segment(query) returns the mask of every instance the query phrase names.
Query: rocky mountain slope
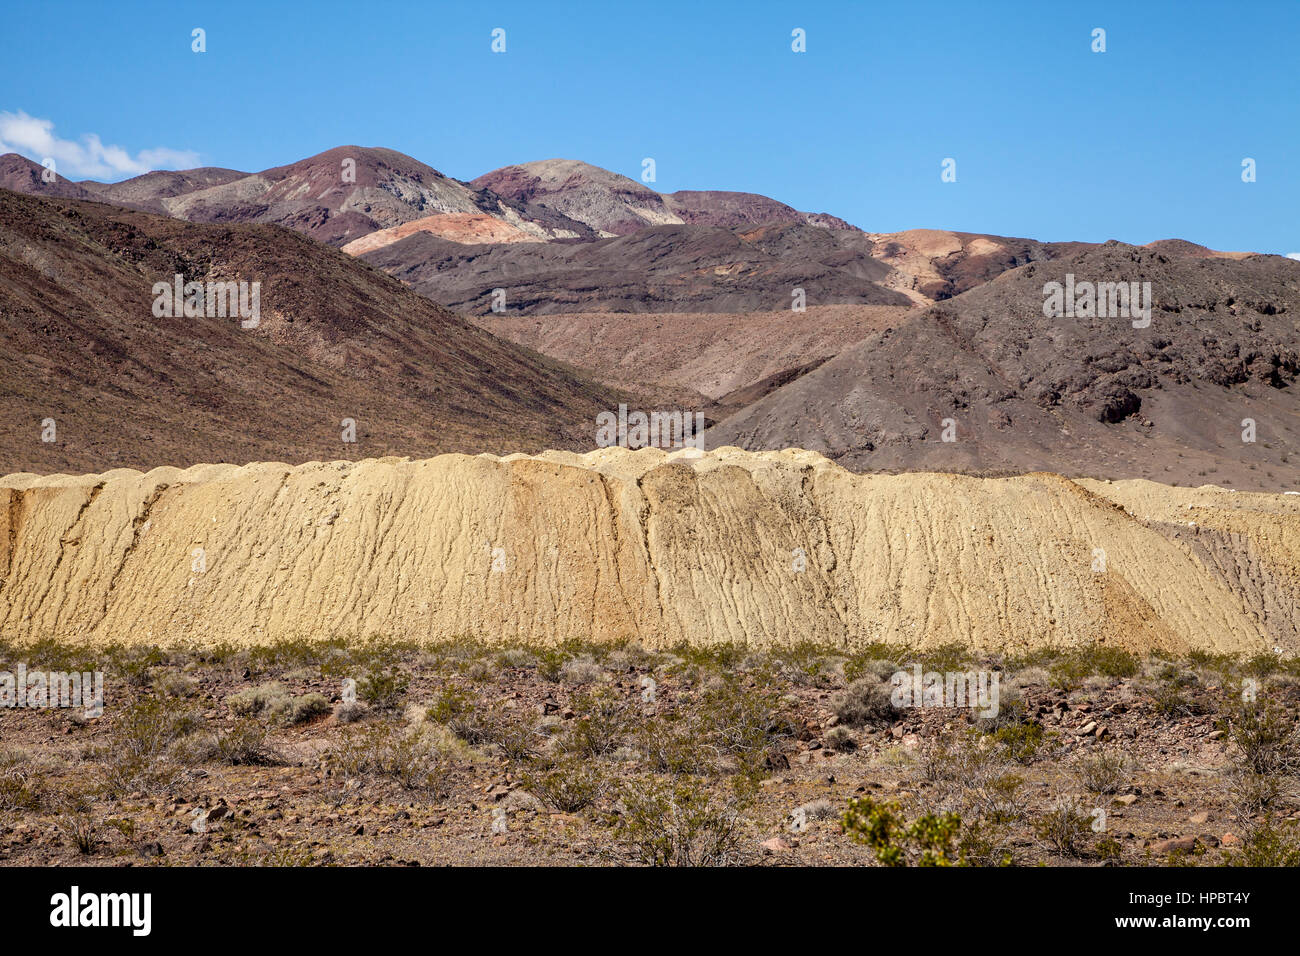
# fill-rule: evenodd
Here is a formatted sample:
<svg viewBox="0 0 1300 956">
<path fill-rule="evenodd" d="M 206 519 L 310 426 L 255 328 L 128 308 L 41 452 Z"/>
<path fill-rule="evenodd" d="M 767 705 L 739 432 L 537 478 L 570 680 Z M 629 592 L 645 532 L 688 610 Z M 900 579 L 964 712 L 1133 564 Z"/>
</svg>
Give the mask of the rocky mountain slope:
<svg viewBox="0 0 1300 956">
<path fill-rule="evenodd" d="M 596 232 L 545 207 L 531 207 L 467 185 L 397 151 L 344 145 L 294 163 L 253 173 L 211 168 L 175 172 L 157 171 L 114 184 L 89 182 L 57 186 L 39 181 L 40 166 L 12 153 L 0 158 L 0 174 L 15 190 L 41 196 L 90 198 L 195 222 L 276 223 L 336 247 L 370 233 L 437 214 L 484 214 L 541 239 L 594 237 Z"/>
<path fill-rule="evenodd" d="M 1170 255 L 1163 251 L 1109 243 L 1062 258 L 1022 266 L 964 294 L 916 312 L 904 323 L 872 334 L 815 370 L 768 395 L 709 432 L 710 445 L 733 444 L 755 449 L 795 446 L 819 451 L 854 469 L 923 469 L 1015 472 L 1047 468 L 1073 475 L 1153 478 L 1164 481 L 1260 489 L 1292 487 L 1300 477 L 1300 413 L 1295 376 L 1300 372 L 1300 263 L 1277 256 L 1217 257 Z M 1130 318 L 1045 317 L 1045 283 L 1065 281 L 1068 273 L 1081 282 L 1150 282 L 1152 311 L 1149 327 L 1135 329 Z M 1255 442 L 1242 441 L 1247 419 L 1255 422 Z M 954 442 L 944 441 L 945 420 L 952 421 Z"/>
<path fill-rule="evenodd" d="M 603 236 L 625 235 L 650 226 L 687 224 L 733 228 L 782 222 L 812 224 L 834 229 L 852 230 L 856 229 L 834 215 L 805 213 L 762 195 L 725 191 L 684 191 L 662 194 L 631 178 L 576 160 L 554 159 L 504 167 L 476 178 L 471 184 L 512 199 L 553 209 L 594 228 Z"/>
<path fill-rule="evenodd" d="M 910 312 L 907 306 L 814 305 L 801 314 L 790 310 L 730 313 L 651 313 L 634 315 L 606 312 L 547 315 L 486 314 L 473 320 L 496 335 L 591 371 L 601 381 L 616 385 L 675 386 L 691 390 L 709 401 L 723 399 L 765 380 L 828 359 L 870 335 L 903 322 Z"/>
<path fill-rule="evenodd" d="M 463 245 L 422 232 L 363 255 L 364 259 L 442 305 L 473 316 L 491 314 L 494 288 L 505 289 L 507 313 L 541 315 L 562 312 L 735 312 L 790 309 L 796 289 L 802 289 L 807 304 L 910 305 L 913 299 L 884 285 L 891 270 L 872 256 L 872 243 L 859 232 L 837 232 L 804 224 L 781 223 L 740 229 L 676 225 L 652 227 L 614 238 L 580 243 L 559 242 Z"/>
<path fill-rule="evenodd" d="M 617 406 L 618 396 L 551 360 L 493 337 L 349 256 L 277 226 L 193 224 L 96 203 L 41 199 L 0 190 L 0 470 L 47 472 L 214 461 L 285 460 L 468 451 L 590 447 L 597 411 Z M 260 324 L 244 329 L 240 317 L 158 317 L 154 283 L 172 283 L 177 272 L 188 281 L 260 282 Z M 356 443 L 344 443 L 342 419 L 355 420 Z M 54 421 L 53 441 L 42 441 L 46 419 Z"/>
<path fill-rule="evenodd" d="M 251 645 L 309 633 L 319 638 L 381 633 L 393 639 L 436 640 L 471 634 L 490 641 L 636 640 L 650 648 L 740 642 L 761 646 L 819 643 L 844 649 L 884 640 L 924 648 L 960 640 L 969 647 L 1021 651 L 1043 646 L 1102 643 L 1144 650 L 1253 653 L 1276 646 L 1295 652 L 1300 609 L 1300 498 L 1171 488 L 1144 482 L 1074 482 L 1047 473 L 995 480 L 933 474 L 856 476 L 807 451 L 755 454 L 724 448 L 699 457 L 609 449 L 584 455 L 439 457 L 429 460 L 194 466 L 71 477 L 10 476 L 0 484 L 0 637 L 22 641 L 40 638 Z"/>
</svg>

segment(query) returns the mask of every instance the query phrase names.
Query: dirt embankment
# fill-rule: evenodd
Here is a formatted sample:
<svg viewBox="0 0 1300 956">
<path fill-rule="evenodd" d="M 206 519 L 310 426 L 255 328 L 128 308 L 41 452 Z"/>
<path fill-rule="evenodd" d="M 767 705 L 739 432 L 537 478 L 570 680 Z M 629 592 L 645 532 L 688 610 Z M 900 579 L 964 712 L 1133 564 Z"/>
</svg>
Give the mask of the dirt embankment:
<svg viewBox="0 0 1300 956">
<path fill-rule="evenodd" d="M 746 641 L 755 646 L 815 641 L 846 648 L 880 640 L 930 646 L 952 641 L 1005 649 L 1099 642 L 1136 648 L 1246 652 L 1298 645 L 1294 609 L 1300 600 L 1300 498 L 1165 487 L 1146 482 L 1073 482 L 1048 473 L 993 480 L 939 474 L 855 475 L 808 451 L 749 453 L 725 447 L 698 456 L 619 450 L 498 458 L 487 455 L 304 464 L 205 465 L 76 477 L 15 475 L 0 481 L 0 637 L 167 643 L 193 641 L 255 644 L 286 636 L 379 635 L 432 640 L 465 634 L 500 640 L 635 639 L 649 646 Z"/>
</svg>

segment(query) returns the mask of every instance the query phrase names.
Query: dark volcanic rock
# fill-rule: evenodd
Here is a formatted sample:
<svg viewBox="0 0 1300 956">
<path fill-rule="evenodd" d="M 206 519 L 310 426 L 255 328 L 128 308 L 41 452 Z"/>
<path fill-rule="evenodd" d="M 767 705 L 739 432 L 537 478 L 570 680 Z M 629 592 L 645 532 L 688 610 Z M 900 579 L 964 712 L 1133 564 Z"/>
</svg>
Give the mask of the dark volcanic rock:
<svg viewBox="0 0 1300 956">
<path fill-rule="evenodd" d="M 461 245 L 426 234 L 412 236 L 362 256 L 367 261 L 391 274 L 442 305 L 478 316 L 491 312 L 493 288 L 505 288 L 507 312 L 523 315 L 598 310 L 632 312 L 729 312 L 790 309 L 795 288 L 804 289 L 808 306 L 836 303 L 909 305 L 909 298 L 879 284 L 891 270 L 871 256 L 872 243 L 861 233 L 831 230 L 803 224 L 779 224 L 740 231 L 698 226 L 659 226 L 616 238 L 584 243 L 560 243 Z"/>
<path fill-rule="evenodd" d="M 1168 482 L 1276 490 L 1300 479 L 1300 388 L 1300 262 L 1274 256 L 1250 256 L 1242 259 L 1182 257 L 1112 242 L 1071 256 L 1024 266 L 953 299 L 914 312 L 904 324 L 876 334 L 727 419 L 707 434 L 707 445 L 734 444 L 753 449 L 798 446 L 823 452 L 856 469 L 1007 471 L 1044 470 L 1103 477 L 1145 477 Z M 1081 281 L 1151 282 L 1152 313 L 1149 327 L 1135 328 L 1129 318 L 1044 316 L 1044 283 L 1064 281 L 1067 272 Z M 1254 423 L 1256 441 L 1242 441 L 1248 420 Z"/>
</svg>

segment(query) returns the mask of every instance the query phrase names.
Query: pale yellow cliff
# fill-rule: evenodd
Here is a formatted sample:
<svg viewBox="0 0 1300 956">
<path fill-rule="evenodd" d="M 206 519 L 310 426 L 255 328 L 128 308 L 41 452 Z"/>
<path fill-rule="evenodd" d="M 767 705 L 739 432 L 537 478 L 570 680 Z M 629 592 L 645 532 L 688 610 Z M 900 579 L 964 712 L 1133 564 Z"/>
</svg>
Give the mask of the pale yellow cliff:
<svg viewBox="0 0 1300 956">
<path fill-rule="evenodd" d="M 203 465 L 76 477 L 11 475 L 0 484 L 0 637 L 152 643 L 227 642 L 247 645 L 286 637 L 385 636 L 431 641 L 464 635 L 499 641 L 636 640 L 648 646 L 745 641 L 757 645 L 813 641 L 846 648 L 880 639 L 924 646 L 954 641 L 1007 650 L 1101 642 L 1136 649 L 1254 651 L 1300 647 L 1300 497 L 1167 487 L 1148 482 L 1071 481 L 1049 473 L 990 480 L 943 474 L 855 475 L 809 451 L 751 453 L 725 447 L 705 453 L 619 450 L 498 458 L 486 455 L 303 464 Z"/>
</svg>

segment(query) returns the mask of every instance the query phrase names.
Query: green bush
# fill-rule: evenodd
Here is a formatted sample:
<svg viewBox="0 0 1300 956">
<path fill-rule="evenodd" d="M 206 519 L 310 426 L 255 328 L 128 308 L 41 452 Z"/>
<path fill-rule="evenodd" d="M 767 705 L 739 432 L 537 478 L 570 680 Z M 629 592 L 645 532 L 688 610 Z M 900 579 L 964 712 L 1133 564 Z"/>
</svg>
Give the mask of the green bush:
<svg viewBox="0 0 1300 956">
<path fill-rule="evenodd" d="M 893 703 L 892 696 L 894 688 L 891 683 L 878 680 L 873 677 L 863 677 L 850 684 L 845 690 L 832 695 L 830 705 L 840 723 L 853 727 L 859 727 L 870 723 L 895 721 L 903 711 Z"/>
<path fill-rule="evenodd" d="M 856 841 L 865 844 L 874 851 L 879 862 L 886 866 L 943 866 L 964 865 L 953 845 L 961 830 L 961 818 L 953 813 L 924 813 L 908 823 L 898 802 L 878 802 L 869 796 L 850 800 L 841 822 L 842 830 Z"/>
<path fill-rule="evenodd" d="M 1029 722 L 1003 726 L 992 732 L 991 737 L 1004 748 L 1006 753 L 1011 759 L 1023 764 L 1030 764 L 1037 755 L 1045 740 L 1045 732 L 1040 724 Z"/>
<path fill-rule="evenodd" d="M 625 809 L 615 822 L 615 837 L 633 852 L 641 862 L 654 866 L 695 867 L 724 866 L 738 862 L 741 822 L 739 812 L 747 799 L 742 796 L 724 799 L 712 795 L 702 783 L 691 777 L 678 777 L 667 781 L 655 778 L 625 785 L 620 795 Z"/>
<path fill-rule="evenodd" d="M 409 678 L 389 670 L 371 672 L 357 684 L 357 695 L 377 711 L 392 711 L 400 706 L 409 686 Z"/>
<path fill-rule="evenodd" d="M 574 813 L 596 803 L 608 789 L 609 784 L 597 761 L 567 756 L 538 770 L 525 772 L 522 776 L 524 787 L 546 805 L 561 812 Z"/>
</svg>

